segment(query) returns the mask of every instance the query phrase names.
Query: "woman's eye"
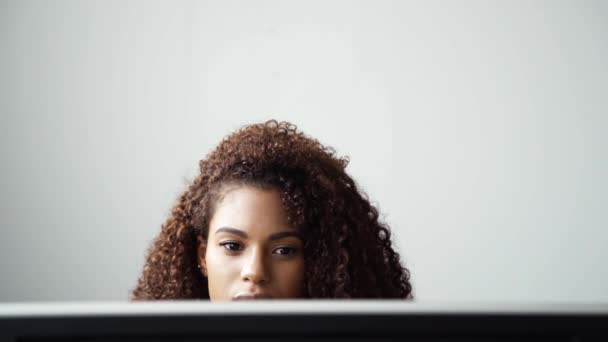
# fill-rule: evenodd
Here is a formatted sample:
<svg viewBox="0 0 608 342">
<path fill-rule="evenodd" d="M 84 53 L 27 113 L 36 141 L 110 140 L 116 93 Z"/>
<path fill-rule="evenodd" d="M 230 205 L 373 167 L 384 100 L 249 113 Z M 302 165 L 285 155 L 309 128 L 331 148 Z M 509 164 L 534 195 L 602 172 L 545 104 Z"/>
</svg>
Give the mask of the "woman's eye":
<svg viewBox="0 0 608 342">
<path fill-rule="evenodd" d="M 240 244 L 235 242 L 224 242 L 219 245 L 230 251 L 236 251 L 240 250 Z"/>
<path fill-rule="evenodd" d="M 290 255 L 295 254 L 296 250 L 295 248 L 287 247 L 279 247 L 274 250 L 275 253 L 281 255 Z"/>
</svg>

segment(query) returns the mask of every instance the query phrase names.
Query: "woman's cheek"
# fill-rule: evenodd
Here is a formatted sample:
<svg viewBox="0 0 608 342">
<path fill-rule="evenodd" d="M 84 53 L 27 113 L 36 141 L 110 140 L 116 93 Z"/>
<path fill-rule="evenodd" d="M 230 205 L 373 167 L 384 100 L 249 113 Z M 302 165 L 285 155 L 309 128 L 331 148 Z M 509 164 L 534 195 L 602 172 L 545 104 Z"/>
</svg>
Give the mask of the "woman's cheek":
<svg viewBox="0 0 608 342">
<path fill-rule="evenodd" d="M 212 300 L 231 300 L 231 295 L 230 291 L 232 287 L 235 269 L 235 261 L 233 257 L 225 255 L 221 250 L 214 250 L 213 253 L 208 254 L 207 258 L 208 282 L 210 295 Z"/>
<path fill-rule="evenodd" d="M 305 268 L 303 259 L 299 259 L 292 262 L 283 264 L 280 270 L 277 274 L 281 277 L 280 282 L 283 288 L 283 295 L 288 298 L 296 298 L 301 297 L 304 287 L 304 274 Z"/>
</svg>

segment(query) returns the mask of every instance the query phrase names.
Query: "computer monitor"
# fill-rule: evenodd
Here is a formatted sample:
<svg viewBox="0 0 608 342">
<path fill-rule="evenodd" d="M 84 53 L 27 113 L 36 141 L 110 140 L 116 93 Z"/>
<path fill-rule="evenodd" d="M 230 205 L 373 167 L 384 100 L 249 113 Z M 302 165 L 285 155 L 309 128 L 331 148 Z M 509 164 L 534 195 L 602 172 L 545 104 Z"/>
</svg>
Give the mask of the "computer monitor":
<svg viewBox="0 0 608 342">
<path fill-rule="evenodd" d="M 204 301 L 167 301 L 128 303 L 30 303 L 0 304 L 0 341 L 22 342 L 79 341 L 115 342 L 224 341 L 364 341 L 461 342 L 467 341 L 484 342 L 608 342 L 608 305 L 600 304 L 577 305 L 563 304 L 487 304 L 423 303 L 396 301 L 331 301 L 263 301 L 212 303 Z"/>
</svg>

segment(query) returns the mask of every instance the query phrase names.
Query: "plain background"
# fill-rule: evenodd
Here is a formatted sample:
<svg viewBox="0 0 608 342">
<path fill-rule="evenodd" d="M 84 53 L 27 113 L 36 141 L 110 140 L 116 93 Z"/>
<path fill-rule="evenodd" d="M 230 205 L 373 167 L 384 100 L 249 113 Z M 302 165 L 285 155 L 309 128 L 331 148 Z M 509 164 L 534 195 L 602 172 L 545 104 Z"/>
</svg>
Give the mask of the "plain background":
<svg viewBox="0 0 608 342">
<path fill-rule="evenodd" d="M 543 301 L 608 302 L 608 156 L 608 6 L 606 1 L 77 1 L 0 1 L 0 301 L 126 300 L 141 271 L 145 252 L 179 194 L 196 173 L 197 164 L 225 135 L 246 124 L 274 118 L 293 122 L 303 131 L 351 158 L 348 170 L 391 225 L 395 244 L 411 273 L 418 301 Z"/>
</svg>

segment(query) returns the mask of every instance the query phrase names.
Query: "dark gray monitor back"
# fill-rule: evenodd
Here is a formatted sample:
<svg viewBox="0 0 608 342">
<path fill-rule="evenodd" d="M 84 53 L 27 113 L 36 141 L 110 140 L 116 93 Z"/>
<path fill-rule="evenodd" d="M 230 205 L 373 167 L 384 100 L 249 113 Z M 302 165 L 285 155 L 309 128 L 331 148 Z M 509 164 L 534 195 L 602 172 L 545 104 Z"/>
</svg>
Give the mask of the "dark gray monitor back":
<svg viewBox="0 0 608 342">
<path fill-rule="evenodd" d="M 160 341 L 369 341 L 456 342 L 473 341 L 480 342 L 591 342 L 608 341 L 608 305 L 562 305 L 540 304 L 517 305 L 497 304 L 426 304 L 391 301 L 304 301 L 217 303 L 185 302 L 114 303 L 53 304 L 0 304 L 0 341 L 22 342 L 77 341 L 121 342 Z"/>
</svg>

